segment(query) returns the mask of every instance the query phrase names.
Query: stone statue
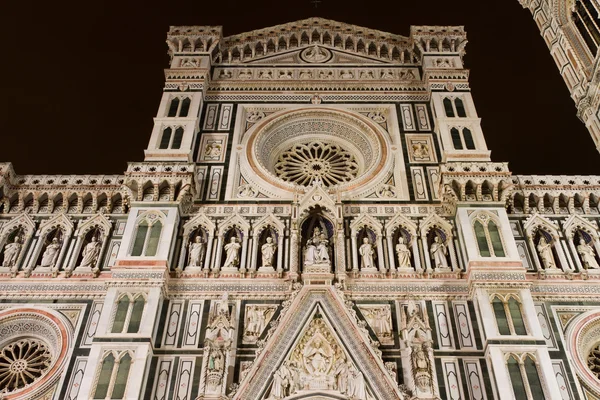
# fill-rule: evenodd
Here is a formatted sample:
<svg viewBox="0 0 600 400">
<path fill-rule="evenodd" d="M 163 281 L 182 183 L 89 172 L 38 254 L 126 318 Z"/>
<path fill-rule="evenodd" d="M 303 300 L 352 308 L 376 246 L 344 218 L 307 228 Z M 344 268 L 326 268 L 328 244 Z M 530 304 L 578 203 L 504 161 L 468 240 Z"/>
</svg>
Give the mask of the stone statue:
<svg viewBox="0 0 600 400">
<path fill-rule="evenodd" d="M 311 265 L 317 263 L 330 263 L 329 250 L 329 241 L 325 233 L 321 233 L 320 228 L 316 227 L 313 232 L 313 236 L 307 240 L 306 247 L 304 253 L 304 265 Z"/>
<path fill-rule="evenodd" d="M 334 370 L 334 374 L 336 379 L 335 384 L 336 389 L 343 394 L 347 392 L 349 372 L 348 368 L 348 364 L 342 359 L 338 358 L 336 362 Z"/>
<path fill-rule="evenodd" d="M 585 269 L 599 269 L 600 267 L 595 257 L 595 252 L 593 248 L 590 244 L 586 243 L 584 239 L 581 238 L 577 247 L 577 251 L 580 256 Z"/>
<path fill-rule="evenodd" d="M 46 248 L 42 256 L 41 265 L 43 267 L 53 267 L 56 262 L 59 255 L 61 245 L 58 238 L 53 238 L 50 244 Z"/>
<path fill-rule="evenodd" d="M 97 237 L 93 236 L 90 241 L 85 247 L 82 253 L 81 267 L 87 267 L 94 268 L 99 256 L 101 249 L 101 245 L 98 241 Z"/>
<path fill-rule="evenodd" d="M 281 399 L 288 396 L 290 391 L 290 372 L 287 366 L 287 361 L 275 372 L 273 379 L 273 384 L 269 399 L 270 398 L 275 399 Z"/>
<path fill-rule="evenodd" d="M 368 268 L 375 268 L 374 261 L 374 255 L 373 246 L 370 241 L 368 237 L 363 238 L 363 243 L 360 248 L 359 252 L 361 256 L 361 268 L 365 269 Z"/>
<path fill-rule="evenodd" d="M 7 267 L 12 267 L 16 265 L 22 247 L 21 240 L 21 236 L 17 235 L 12 243 L 6 244 L 4 248 L 4 258 L 2 266 Z"/>
<path fill-rule="evenodd" d="M 428 352 L 428 347 L 427 343 L 418 343 L 413 345 L 411 357 L 413 373 L 415 385 L 419 391 L 426 393 L 430 392 L 432 387 L 432 372 Z"/>
<path fill-rule="evenodd" d="M 217 348 L 212 348 L 209 357 L 208 370 L 211 371 L 216 371 L 220 372 L 223 371 L 224 365 L 224 358 L 221 349 Z"/>
<path fill-rule="evenodd" d="M 268 267 L 273 265 L 273 258 L 277 247 L 273 242 L 273 238 L 269 236 L 269 237 L 266 238 L 266 243 L 263 244 L 261 248 L 262 260 L 262 262 L 263 266 L 267 266 Z"/>
<path fill-rule="evenodd" d="M 405 240 L 403 236 L 400 236 L 398 242 L 396 246 L 396 251 L 398 259 L 398 268 L 411 268 L 411 253 L 408 247 L 405 243 Z"/>
<path fill-rule="evenodd" d="M 318 257 L 317 261 L 320 262 L 325 262 L 329 263 L 330 262 L 329 251 L 329 241 L 325 233 L 321 233 L 319 237 L 319 242 L 317 246 L 317 253 Z"/>
<path fill-rule="evenodd" d="M 193 267 L 198 266 L 202 266 L 205 256 L 205 243 L 201 236 L 196 236 L 193 243 L 189 243 L 189 254 L 188 265 Z"/>
<path fill-rule="evenodd" d="M 271 318 L 275 311 L 275 306 L 248 305 L 246 309 L 246 317 L 244 333 L 245 337 L 255 338 L 261 335 L 266 326 L 268 321 Z"/>
<path fill-rule="evenodd" d="M 555 269 L 557 268 L 554 257 L 552 253 L 552 246 L 553 242 L 548 243 L 545 237 L 542 235 L 537 246 L 538 253 L 542 262 L 544 269 Z"/>
<path fill-rule="evenodd" d="M 328 53 L 323 50 L 318 46 L 316 44 L 304 54 L 304 56 L 307 60 L 315 62 L 318 62 L 322 61 L 328 57 Z"/>
<path fill-rule="evenodd" d="M 448 253 L 447 247 L 441 240 L 439 236 L 436 236 L 433 243 L 431 245 L 430 252 L 433 262 L 435 268 L 447 268 L 448 266 L 446 256 Z"/>
<path fill-rule="evenodd" d="M 230 243 L 229 243 L 223 247 L 226 253 L 226 259 L 223 268 L 232 267 L 236 268 L 239 264 L 239 252 L 241 245 L 237 241 L 235 236 L 231 238 Z"/>
<path fill-rule="evenodd" d="M 348 386 L 347 395 L 351 398 L 357 400 L 366 400 L 366 391 L 364 377 L 362 373 L 356 368 L 351 364 L 349 368 Z"/>
</svg>

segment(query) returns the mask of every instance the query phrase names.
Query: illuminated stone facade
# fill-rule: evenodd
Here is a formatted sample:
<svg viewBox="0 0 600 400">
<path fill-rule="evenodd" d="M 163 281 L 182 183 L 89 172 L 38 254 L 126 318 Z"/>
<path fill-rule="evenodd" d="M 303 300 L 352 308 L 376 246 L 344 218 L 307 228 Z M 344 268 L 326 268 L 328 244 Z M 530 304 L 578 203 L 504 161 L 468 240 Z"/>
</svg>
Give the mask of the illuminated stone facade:
<svg viewBox="0 0 600 400">
<path fill-rule="evenodd" d="M 467 40 L 463 27 L 413 26 L 406 37 L 318 18 L 314 18 L 224 38 L 220 26 L 171 27 L 166 38 L 171 59 L 163 94 L 143 162 L 131 162 L 122 176 L 17 176 L 10 163 L 0 164 L 0 396 L 9 399 L 355 399 L 600 399 L 600 260 L 599 213 L 600 176 L 513 176 L 506 163 L 491 162 L 462 61 Z"/>
</svg>

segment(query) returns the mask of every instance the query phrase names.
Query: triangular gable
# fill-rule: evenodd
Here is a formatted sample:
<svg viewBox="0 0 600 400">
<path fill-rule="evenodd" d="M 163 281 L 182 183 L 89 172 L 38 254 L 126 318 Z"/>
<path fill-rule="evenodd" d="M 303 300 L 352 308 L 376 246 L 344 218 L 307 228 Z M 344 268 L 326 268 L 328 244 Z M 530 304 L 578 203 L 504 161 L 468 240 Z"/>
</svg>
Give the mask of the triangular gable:
<svg viewBox="0 0 600 400">
<path fill-rule="evenodd" d="M 39 229 L 42 235 L 53 229 L 57 227 L 61 227 L 66 230 L 67 235 L 70 235 L 74 227 L 73 223 L 69 217 L 63 212 L 56 215 L 47 220 L 41 222 Z"/>
<path fill-rule="evenodd" d="M 597 231 L 598 227 L 595 221 L 590 221 L 575 214 L 571 215 L 563 225 L 563 229 L 568 239 L 569 238 L 573 238 L 576 230 L 580 229 L 584 230 L 593 237 L 596 238 L 598 237 Z"/>
<path fill-rule="evenodd" d="M 235 226 L 236 226 L 243 231 L 244 235 L 247 235 L 250 227 L 249 223 L 237 214 L 233 214 L 228 218 L 220 224 L 219 235 L 224 235 L 227 231 Z"/>
<path fill-rule="evenodd" d="M 214 222 L 209 219 L 202 211 L 194 217 L 184 225 L 184 237 L 188 237 L 193 231 L 202 226 L 210 234 L 214 233 L 215 226 Z"/>
<path fill-rule="evenodd" d="M 330 286 L 305 286 L 294 298 L 288 309 L 282 316 L 266 345 L 254 362 L 249 372 L 241 383 L 233 400 L 259 400 L 267 397 L 273 384 L 274 375 L 288 359 L 293 360 L 293 353 L 306 333 L 317 324 L 323 332 L 327 326 L 328 333 L 320 333 L 325 337 L 330 334 L 349 361 L 362 375 L 367 389 L 373 397 L 382 400 L 403 398 L 386 369 L 380 356 L 371 346 L 368 338 L 346 308 L 340 295 Z M 334 390 L 312 389 L 301 392 L 303 396 L 327 393 L 327 398 L 336 398 Z M 331 351 L 324 348 L 322 355 L 327 358 Z M 306 352 L 304 357 L 311 358 L 310 352 Z M 314 322 L 316 318 L 322 318 L 320 322 Z M 338 393 L 336 397 L 345 398 Z"/>
<path fill-rule="evenodd" d="M 351 222 L 350 227 L 353 233 L 353 235 L 359 231 L 365 226 L 371 228 L 377 235 L 381 235 L 383 229 L 382 224 L 370 215 L 366 214 L 362 214 L 357 217 Z"/>
<path fill-rule="evenodd" d="M 312 185 L 305 195 L 303 195 L 299 203 L 299 213 L 301 216 L 304 212 L 308 212 L 312 208 L 318 205 L 327 210 L 335 219 L 336 202 L 328 192 L 324 188 L 321 183 L 313 183 L 313 187 Z"/>
<path fill-rule="evenodd" d="M 551 235 L 554 240 L 558 241 L 559 239 L 557 231 L 557 226 L 550 220 L 544 217 L 539 214 L 535 213 L 529 218 L 525 222 L 523 226 L 527 236 L 532 237 L 537 229 L 541 228 L 549 234 Z"/>
<path fill-rule="evenodd" d="M 109 232 L 112 225 L 108 218 L 103 214 L 98 214 L 92 217 L 91 217 L 82 223 L 79 227 L 76 232 L 76 236 L 82 236 L 86 234 L 91 228 L 97 227 L 101 229 L 104 235 L 108 235 L 108 231 Z"/>
</svg>

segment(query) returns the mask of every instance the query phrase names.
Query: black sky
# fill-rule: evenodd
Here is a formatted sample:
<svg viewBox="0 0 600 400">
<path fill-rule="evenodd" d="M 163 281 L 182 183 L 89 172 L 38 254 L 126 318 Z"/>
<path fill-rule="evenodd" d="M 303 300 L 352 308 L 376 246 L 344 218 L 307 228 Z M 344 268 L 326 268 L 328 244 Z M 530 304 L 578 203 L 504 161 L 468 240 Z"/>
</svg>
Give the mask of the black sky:
<svg viewBox="0 0 600 400">
<path fill-rule="evenodd" d="M 142 161 L 164 85 L 163 69 L 169 65 L 165 41 L 168 25 L 222 25 L 228 35 L 316 16 L 408 36 L 410 25 L 464 25 L 468 36 L 466 65 L 471 71 L 470 85 L 493 161 L 507 161 L 515 174 L 598 174 L 600 157 L 586 128 L 577 118 L 574 103 L 529 12 L 521 8 L 517 0 L 486 1 L 478 0 L 446 1 L 361 1 L 323 0 L 317 9 L 309 0 L 247 1 L 204 0 L 167 2 L 131 1 L 80 1 L 36 2 L 20 0 L 3 5 L 0 20 L 0 43 L 2 51 L 0 98 L 0 161 L 12 161 L 17 174 L 119 174 L 125 169 L 127 161 Z"/>
</svg>

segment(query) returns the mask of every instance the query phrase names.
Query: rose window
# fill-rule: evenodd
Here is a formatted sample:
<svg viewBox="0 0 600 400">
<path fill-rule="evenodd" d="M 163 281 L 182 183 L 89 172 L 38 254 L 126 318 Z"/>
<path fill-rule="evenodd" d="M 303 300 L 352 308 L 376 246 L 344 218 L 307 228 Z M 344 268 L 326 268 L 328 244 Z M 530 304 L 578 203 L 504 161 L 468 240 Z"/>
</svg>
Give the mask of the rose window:
<svg viewBox="0 0 600 400">
<path fill-rule="evenodd" d="M 320 181 L 326 186 L 331 186 L 350 181 L 356 178 L 359 168 L 359 164 L 352 154 L 337 144 L 331 144 L 318 141 L 298 144 L 280 154 L 279 159 L 274 165 L 274 169 L 277 176 L 285 181 L 295 183 L 306 187 L 315 181 Z"/>
<path fill-rule="evenodd" d="M 600 344 L 594 347 L 589 353 L 587 363 L 588 367 L 595 376 L 600 379 Z"/>
<path fill-rule="evenodd" d="M 0 395 L 10 393 L 30 385 L 40 378 L 49 368 L 52 363 L 52 355 L 47 345 L 41 341 L 33 339 L 21 339 L 5 346 L 0 352 Z"/>
</svg>

